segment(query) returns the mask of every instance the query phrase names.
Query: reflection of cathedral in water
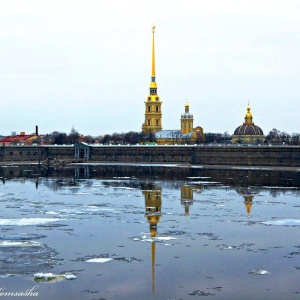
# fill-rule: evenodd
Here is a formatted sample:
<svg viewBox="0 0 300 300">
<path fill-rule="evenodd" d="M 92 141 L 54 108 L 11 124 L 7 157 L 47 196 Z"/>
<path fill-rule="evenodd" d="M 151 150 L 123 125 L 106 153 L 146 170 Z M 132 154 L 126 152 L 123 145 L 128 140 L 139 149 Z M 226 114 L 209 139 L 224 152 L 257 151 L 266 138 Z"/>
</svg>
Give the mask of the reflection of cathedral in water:
<svg viewBox="0 0 300 300">
<path fill-rule="evenodd" d="M 143 187 L 143 194 L 145 198 L 145 216 L 150 226 L 150 233 L 152 238 L 155 238 L 157 233 L 157 225 L 160 220 L 162 212 L 161 213 L 162 203 L 162 189 L 156 185 L 152 184 L 148 184 Z M 154 239 L 151 244 L 151 254 L 152 260 L 151 258 L 152 272 L 152 293 L 155 294 L 155 264 L 156 248 L 156 244 Z"/>
<path fill-rule="evenodd" d="M 244 201 L 246 208 L 248 218 L 250 218 L 251 210 L 252 206 L 252 202 L 254 197 L 253 195 L 245 195 L 243 196 L 244 200 Z"/>
<path fill-rule="evenodd" d="M 248 218 L 250 218 L 251 212 L 254 196 L 258 192 L 253 189 L 248 187 L 249 188 L 243 187 L 241 187 L 236 189 L 238 194 L 242 195 L 244 200 L 244 203 L 245 205 Z"/>
<path fill-rule="evenodd" d="M 181 187 L 181 205 L 184 206 L 185 212 L 185 216 L 189 216 L 189 210 L 191 205 L 193 205 L 193 187 L 189 185 L 185 185 Z"/>
</svg>

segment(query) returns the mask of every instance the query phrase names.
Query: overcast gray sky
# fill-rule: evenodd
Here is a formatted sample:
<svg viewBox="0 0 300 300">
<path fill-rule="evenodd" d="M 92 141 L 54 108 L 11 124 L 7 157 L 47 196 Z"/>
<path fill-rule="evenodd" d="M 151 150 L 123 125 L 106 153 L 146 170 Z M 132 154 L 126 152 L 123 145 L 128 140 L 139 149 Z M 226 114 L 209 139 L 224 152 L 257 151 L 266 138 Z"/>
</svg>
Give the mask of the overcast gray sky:
<svg viewBox="0 0 300 300">
<path fill-rule="evenodd" d="M 52 0 L 0 0 L 0 75 L 1 123 L 0 134 L 9 135 L 13 131 L 31 133 L 38 124 L 41 133 L 48 133 L 55 130 L 69 133 L 73 125 L 82 134 L 100 135 L 106 133 L 140 131 L 144 118 L 144 101 L 148 95 L 151 72 L 151 26 L 156 24 L 156 78 L 159 94 L 163 102 L 163 129 L 180 129 L 180 116 L 187 98 L 194 117 L 194 125 L 202 126 L 205 132 L 228 132 L 232 134 L 235 128 L 243 122 L 247 104 L 249 100 L 255 122 L 267 134 L 273 127 L 290 133 L 299 132 L 300 66 L 300 0 L 277 1 L 273 0 L 154 0 L 150 1 L 136 0 L 86 0 L 82 1 Z"/>
</svg>

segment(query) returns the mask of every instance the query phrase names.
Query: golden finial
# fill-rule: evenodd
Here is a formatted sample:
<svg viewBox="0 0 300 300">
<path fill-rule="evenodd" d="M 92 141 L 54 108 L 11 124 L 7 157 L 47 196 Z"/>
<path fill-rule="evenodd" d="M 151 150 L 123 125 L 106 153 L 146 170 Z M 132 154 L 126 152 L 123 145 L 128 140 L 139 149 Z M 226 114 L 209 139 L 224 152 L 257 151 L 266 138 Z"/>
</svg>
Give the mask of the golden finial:
<svg viewBox="0 0 300 300">
<path fill-rule="evenodd" d="M 153 34 L 154 33 L 156 26 L 154 24 L 152 27 Z"/>
</svg>

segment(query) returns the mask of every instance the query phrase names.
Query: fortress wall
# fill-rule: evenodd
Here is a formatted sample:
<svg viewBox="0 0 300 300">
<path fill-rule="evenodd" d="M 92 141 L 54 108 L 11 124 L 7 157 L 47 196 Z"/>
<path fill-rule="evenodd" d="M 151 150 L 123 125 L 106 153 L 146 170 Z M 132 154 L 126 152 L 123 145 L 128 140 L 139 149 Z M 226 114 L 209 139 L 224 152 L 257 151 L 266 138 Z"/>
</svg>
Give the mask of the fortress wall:
<svg viewBox="0 0 300 300">
<path fill-rule="evenodd" d="M 21 146 L 17 145 L 19 146 L 10 146 L 0 147 L 0 161 L 6 162 L 21 161 L 37 161 L 46 159 L 47 155 L 47 149 L 43 147 L 37 146 Z"/>
<path fill-rule="evenodd" d="M 153 146 L 106 146 L 104 147 L 94 147 L 92 150 L 92 160 L 96 161 L 117 162 L 154 162 L 161 163 L 165 162 L 178 163 L 190 163 L 192 155 L 192 147 L 175 147 L 171 146 L 167 147 Z"/>
<path fill-rule="evenodd" d="M 251 146 L 249 147 L 225 146 L 219 147 L 197 147 L 194 152 L 192 159 L 192 164 L 217 165 L 234 165 L 257 166 L 286 166 L 295 167 L 300 166 L 300 147 L 293 147 L 271 146 L 259 147 Z"/>
<path fill-rule="evenodd" d="M 197 146 L 164 146 L 147 146 L 90 146 L 91 156 L 91 161 L 108 162 L 143 163 L 176 163 L 187 164 L 210 165 L 262 166 L 271 166 L 300 167 L 300 147 L 278 146 L 269 147 L 265 146 L 258 147 L 258 146 Z M 30 161 L 42 161 L 48 159 L 74 159 L 74 146 L 69 146 L 10 146 L 0 147 L 0 161 L 5 162 Z"/>
</svg>

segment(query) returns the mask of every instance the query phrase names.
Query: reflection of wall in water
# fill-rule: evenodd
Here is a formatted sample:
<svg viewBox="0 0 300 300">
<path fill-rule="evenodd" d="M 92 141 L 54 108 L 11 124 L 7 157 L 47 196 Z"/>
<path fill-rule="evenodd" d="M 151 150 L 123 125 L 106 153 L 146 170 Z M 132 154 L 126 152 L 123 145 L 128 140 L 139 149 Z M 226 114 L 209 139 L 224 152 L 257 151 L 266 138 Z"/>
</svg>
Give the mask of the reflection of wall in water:
<svg viewBox="0 0 300 300">
<path fill-rule="evenodd" d="M 90 170 L 89 166 L 85 166 L 83 167 L 78 167 L 74 169 L 74 175 L 76 179 L 89 179 L 90 177 Z"/>
</svg>

